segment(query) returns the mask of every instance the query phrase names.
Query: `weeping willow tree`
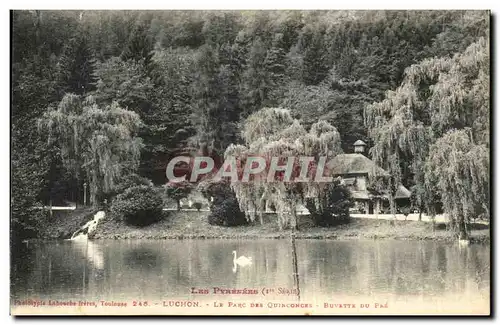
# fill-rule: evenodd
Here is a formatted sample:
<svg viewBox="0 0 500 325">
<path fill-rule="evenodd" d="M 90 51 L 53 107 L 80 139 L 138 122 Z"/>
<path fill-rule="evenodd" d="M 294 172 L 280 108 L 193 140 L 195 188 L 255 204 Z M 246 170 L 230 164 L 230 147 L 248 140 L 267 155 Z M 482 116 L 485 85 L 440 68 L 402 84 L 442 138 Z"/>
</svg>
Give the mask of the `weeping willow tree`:
<svg viewBox="0 0 500 325">
<path fill-rule="evenodd" d="M 232 182 L 231 186 L 235 193 L 241 208 L 245 213 L 249 221 L 255 221 L 258 216 L 260 223 L 267 205 L 274 208 L 280 230 L 290 227 L 296 230 L 298 225 L 296 209 L 298 203 L 304 203 L 305 197 L 315 197 L 319 196 L 327 184 L 321 181 L 315 181 L 315 171 L 323 158 L 323 164 L 341 152 L 340 143 L 340 136 L 336 129 L 328 123 L 323 121 L 313 124 L 308 133 L 299 121 L 292 118 L 289 110 L 280 108 L 264 108 L 248 117 L 243 127 L 242 136 L 246 145 L 230 145 L 225 152 L 225 157 L 238 157 L 238 168 L 243 168 L 253 156 L 263 158 L 266 162 L 266 168 L 260 173 L 252 176 L 248 182 Z M 284 172 L 278 172 L 274 175 L 269 176 L 270 163 L 274 157 L 279 157 L 278 165 L 291 164 L 291 174 L 287 177 Z M 299 157 L 312 157 L 312 160 L 302 164 Z M 303 182 L 293 181 L 302 176 L 309 181 Z M 308 167 L 302 173 L 303 165 Z"/>
<path fill-rule="evenodd" d="M 437 187 L 442 193 L 442 200 L 445 210 L 455 217 L 459 237 L 464 239 L 468 237 L 468 230 L 466 226 L 472 218 L 480 214 L 489 215 L 489 199 L 490 195 L 489 188 L 490 171 L 489 166 L 489 149 L 486 144 L 476 144 L 473 139 L 471 129 L 451 130 L 435 142 L 431 147 L 429 157 L 425 167 L 427 182 L 435 182 Z"/>
<path fill-rule="evenodd" d="M 418 206 L 430 210 L 437 198 L 432 194 L 438 192 L 443 196 L 444 209 L 452 219 L 461 216 L 454 214 L 458 211 L 450 205 L 449 195 L 456 195 L 453 200 L 458 200 L 460 196 L 457 191 L 449 191 L 441 177 L 448 177 L 446 173 L 440 175 L 435 168 L 430 168 L 438 150 L 435 145 L 448 143 L 452 140 L 447 136 L 440 141 L 450 130 L 467 130 L 471 141 L 477 145 L 489 147 L 489 40 L 481 38 L 462 52 L 449 57 L 427 59 L 406 69 L 402 84 L 394 91 L 389 91 L 383 101 L 368 106 L 365 111 L 365 123 L 368 128 L 368 132 L 374 143 L 371 153 L 375 162 L 390 172 L 394 183 L 405 181 L 411 184 Z M 450 181 L 457 183 L 470 184 L 478 171 L 472 171 Z M 448 157 L 443 166 L 457 171 L 465 166 L 450 166 L 456 162 Z M 488 168 L 470 165 L 472 169 L 480 168 L 481 172 Z M 487 206 L 490 198 L 484 197 Z M 477 178 L 475 181 L 485 178 Z"/>
<path fill-rule="evenodd" d="M 114 188 L 116 182 L 124 172 L 137 170 L 143 140 L 135 136 L 141 123 L 139 116 L 134 112 L 120 108 L 116 102 L 105 106 L 98 105 L 92 96 L 83 97 L 72 94 L 66 94 L 56 108 L 50 108 L 38 122 L 39 131 L 48 133 L 49 143 L 59 147 L 63 163 L 67 169 L 74 173 L 77 188 L 80 189 L 83 180 L 89 183 L 90 201 L 93 205 L 97 205 L 99 195 L 110 191 Z"/>
</svg>

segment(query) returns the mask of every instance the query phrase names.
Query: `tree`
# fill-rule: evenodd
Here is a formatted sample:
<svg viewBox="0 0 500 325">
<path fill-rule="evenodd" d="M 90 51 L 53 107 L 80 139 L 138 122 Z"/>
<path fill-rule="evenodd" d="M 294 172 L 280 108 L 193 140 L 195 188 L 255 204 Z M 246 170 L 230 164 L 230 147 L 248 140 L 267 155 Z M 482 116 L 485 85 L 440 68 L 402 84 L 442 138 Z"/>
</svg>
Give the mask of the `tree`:
<svg viewBox="0 0 500 325">
<path fill-rule="evenodd" d="M 116 196 L 111 205 L 111 213 L 114 217 L 122 220 L 128 224 L 138 226 L 140 227 L 149 225 L 162 219 L 163 215 L 163 201 L 161 195 L 152 186 L 142 185 L 138 185 L 129 188 Z"/>
<path fill-rule="evenodd" d="M 464 51 L 469 45 L 477 40 L 478 36 L 488 37 L 490 29 L 489 26 L 489 16 L 480 11 L 463 11 L 465 12 L 452 13 L 448 13 L 439 17 L 442 23 L 439 29 L 439 33 L 433 38 L 433 42 L 425 49 L 430 55 L 440 57 L 447 56 L 451 56 L 455 53 Z"/>
<path fill-rule="evenodd" d="M 233 12 L 213 12 L 213 14 L 208 16 L 205 21 L 203 25 L 202 32 L 205 38 L 205 42 L 215 45 L 220 45 L 224 44 L 228 42 L 232 42 L 237 34 L 237 28 L 239 27 L 237 21 L 237 15 Z"/>
<path fill-rule="evenodd" d="M 16 46 L 15 51 L 22 57 L 13 57 L 14 62 L 12 68 L 11 139 L 11 240 L 19 241 L 37 236 L 47 216 L 43 211 L 37 208 L 48 202 L 44 200 L 48 185 L 54 182 L 50 173 L 54 158 L 54 150 L 48 145 L 44 135 L 39 134 L 34 126 L 38 118 L 43 114 L 44 108 L 57 99 L 57 58 L 53 56 L 44 56 L 46 47 L 40 44 L 40 48 L 30 49 L 31 43 L 26 38 L 31 34 L 17 23 L 14 32 L 21 34 L 25 33 L 22 38 L 15 38 Z M 41 44 L 45 39 L 38 32 Z M 30 44 L 17 43 L 24 39 Z M 28 27 L 33 26 L 30 18 Z M 45 25 L 39 29 L 45 29 Z"/>
<path fill-rule="evenodd" d="M 306 86 L 305 84 L 294 81 L 288 84 L 281 103 L 282 106 L 290 108 L 293 117 L 300 119 L 303 124 L 308 127 L 321 118 L 330 122 L 334 121 L 335 112 L 331 108 L 331 106 L 337 98 L 335 98 L 335 93 L 327 87 L 321 85 L 317 86 Z"/>
<path fill-rule="evenodd" d="M 304 25 L 302 19 L 302 12 L 298 11 L 290 11 L 286 13 L 284 19 L 279 26 L 279 33 L 283 34 L 282 39 L 285 51 L 288 51 L 297 41 L 301 30 Z"/>
<path fill-rule="evenodd" d="M 286 51 L 285 49 L 286 45 L 283 39 L 283 34 L 278 33 L 274 35 L 271 48 L 267 52 L 264 64 L 266 70 L 268 74 L 269 85 L 271 94 L 265 103 L 266 106 L 271 105 L 276 105 L 279 98 L 283 96 L 282 94 L 284 90 L 286 81 L 286 71 L 287 67 L 286 62 Z"/>
<path fill-rule="evenodd" d="M 436 191 L 432 188 L 432 184 L 444 184 L 440 176 L 434 173 L 435 178 L 430 176 L 425 166 L 431 164 L 434 155 L 430 155 L 430 148 L 432 144 L 450 142 L 452 138 L 440 139 L 450 131 L 470 129 L 470 138 L 475 144 L 489 147 L 489 44 L 485 38 L 480 38 L 477 42 L 470 45 L 465 51 L 450 57 L 427 59 L 406 69 L 404 81 L 396 91 L 389 91 L 384 101 L 367 106 L 365 114 L 370 136 L 374 142 L 371 152 L 375 161 L 391 173 L 397 183 L 405 179 L 412 179 L 417 189 L 418 201 L 430 206 L 435 203 L 431 201 L 434 196 L 429 194 Z M 445 210 L 452 219 L 459 218 L 459 223 L 463 223 L 461 215 L 453 215 L 458 211 L 449 204 L 445 204 Z M 462 181 L 458 177 L 457 182 Z M 452 195 L 458 195 L 456 191 Z M 487 197 L 485 202 L 489 202 Z"/>
<path fill-rule="evenodd" d="M 27 238 L 37 237 L 43 223 L 43 219 L 48 216 L 41 210 L 36 208 L 41 206 L 40 201 L 40 194 L 46 185 L 45 179 L 48 168 L 49 162 L 45 154 L 47 150 L 45 143 L 41 143 L 37 141 L 33 144 L 40 144 L 42 145 L 30 147 L 18 146 L 17 141 L 13 141 L 13 145 L 11 167 L 12 172 L 11 177 L 11 228 L 11 241 L 20 242 Z M 13 133 L 17 133 L 14 129 Z"/>
<path fill-rule="evenodd" d="M 123 175 L 112 190 L 112 192 L 102 193 L 107 201 L 110 202 L 113 198 L 122 193 L 126 191 L 127 189 L 138 186 L 144 186 L 153 187 L 153 183 L 148 179 L 144 177 L 138 176 L 140 175 L 133 173 L 129 173 L 131 174 Z"/>
<path fill-rule="evenodd" d="M 192 61 L 189 56 L 174 52 L 157 52 L 152 60 L 164 80 L 160 85 L 155 85 L 149 76 L 146 69 L 141 61 L 137 62 L 133 60 L 124 61 L 116 56 L 98 65 L 97 71 L 98 81 L 95 96 L 97 101 L 101 103 L 110 104 L 115 101 L 122 107 L 136 112 L 142 120 L 140 127 L 139 136 L 143 139 L 144 147 L 141 156 L 140 173 L 147 174 L 144 170 L 149 171 L 159 155 L 163 154 L 182 142 L 186 137 L 181 139 L 175 135 L 179 129 L 184 129 L 188 135 L 193 133 L 185 110 L 188 105 L 188 93 L 191 81 L 189 70 L 186 66 Z"/>
<path fill-rule="evenodd" d="M 352 45 L 352 44 L 348 43 L 347 44 L 343 49 L 340 56 L 338 63 L 336 66 L 340 76 L 343 77 L 348 78 L 352 75 L 352 70 L 356 62 L 357 58 L 356 51 Z"/>
<path fill-rule="evenodd" d="M 181 199 L 187 198 L 193 189 L 193 185 L 187 181 L 182 181 L 184 182 L 170 182 L 166 184 L 165 189 L 167 196 L 175 200 L 177 205 L 177 210 L 181 210 L 181 205 L 180 203 Z"/>
<path fill-rule="evenodd" d="M 142 145 L 142 140 L 136 136 L 141 121 L 138 115 L 122 108 L 115 102 L 110 105 L 98 105 L 92 95 L 85 98 L 72 94 L 66 94 L 56 108 L 50 108 L 39 121 L 39 128 L 41 132 L 48 131 L 50 144 L 59 146 L 62 159 L 65 167 L 74 173 L 78 189 L 82 186 L 83 176 L 89 184 L 90 194 L 90 201 L 94 206 L 99 204 L 98 198 L 101 193 L 111 191 L 122 174 L 126 171 L 136 170 Z"/>
<path fill-rule="evenodd" d="M 227 147 L 231 143 L 236 142 L 238 123 L 239 118 L 240 104 L 235 72 L 231 69 L 231 65 L 223 65 L 220 69 L 218 76 L 219 83 L 221 88 L 219 103 L 219 110 L 221 113 L 219 116 L 219 121 L 218 125 L 220 128 L 218 131 L 218 136 L 221 143 L 220 147 L 221 151 Z"/>
<path fill-rule="evenodd" d="M 290 179 L 284 179 L 284 173 L 280 172 L 270 176 L 274 181 L 269 181 L 268 174 L 271 160 L 275 157 L 279 158 L 279 164 L 283 165 L 289 157 L 293 162 L 292 177 L 298 178 L 301 162 L 294 158 L 301 156 L 315 157 L 313 161 L 307 162 L 307 172 L 311 175 L 315 175 L 315 171 L 322 158 L 326 160 L 340 153 L 340 137 L 336 129 L 328 123 L 323 121 L 313 124 L 308 133 L 298 121 L 293 119 L 289 110 L 278 108 L 265 108 L 248 117 L 241 133 L 246 145 L 230 145 L 225 152 L 225 158 L 234 157 L 238 159 L 239 172 L 241 176 L 241 169 L 251 157 L 262 157 L 266 162 L 266 170 L 261 174 L 254 175 L 248 182 L 232 182 L 231 186 L 235 193 L 241 208 L 245 213 L 248 219 L 253 222 L 258 215 L 261 224 L 266 203 L 275 206 L 279 229 L 291 228 L 296 230 L 298 225 L 296 210 L 297 204 L 304 201 L 305 197 L 317 197 L 324 189 L 325 183 L 309 178 L 309 182 L 295 182 Z"/>
<path fill-rule="evenodd" d="M 199 183 L 197 188 L 210 203 L 210 213 L 208 216 L 208 222 L 213 225 L 228 226 L 237 226 L 245 224 L 248 222 L 244 214 L 240 209 L 237 199 L 227 180 L 215 180 L 212 178 L 206 178 Z"/>
<path fill-rule="evenodd" d="M 238 77 L 238 85 L 241 81 L 242 75 L 247 63 L 248 51 L 251 40 L 249 36 L 244 31 L 240 31 L 235 38 L 231 46 L 231 65 L 232 69 Z"/>
<path fill-rule="evenodd" d="M 220 147 L 218 132 L 220 130 L 218 126 L 218 119 L 221 114 L 219 102 L 221 89 L 219 86 L 219 81 L 218 77 L 219 71 L 219 59 L 217 50 L 208 45 L 204 45 L 197 56 L 195 64 L 197 73 L 192 86 L 193 92 L 193 109 L 192 118 L 197 131 L 198 142 L 202 143 L 206 143 L 210 146 L 216 148 Z"/>
<path fill-rule="evenodd" d="M 306 199 L 306 206 L 313 217 L 316 225 L 323 226 L 327 226 L 336 225 L 349 222 L 349 210 L 354 204 L 350 190 L 345 186 L 341 184 L 340 179 L 335 179 L 332 183 L 328 184 L 325 189 L 320 195 L 317 200 L 310 198 Z"/>
<path fill-rule="evenodd" d="M 230 64 L 220 65 L 221 60 L 228 62 L 228 58 L 220 56 L 219 50 L 208 45 L 204 45 L 196 59 L 197 73 L 192 86 L 193 92 L 193 106 L 192 119 L 197 131 L 197 142 L 201 145 L 205 144 L 212 148 L 222 152 L 230 142 L 234 140 L 236 128 L 236 122 L 238 118 L 237 109 L 239 105 L 239 101 L 237 91 L 235 87 L 236 75 Z"/>
<path fill-rule="evenodd" d="M 150 129 L 151 138 L 147 141 L 154 144 L 152 152 L 157 153 L 169 151 L 173 148 L 181 146 L 186 142 L 189 137 L 194 135 L 194 125 L 191 119 L 192 109 L 192 86 L 195 76 L 195 53 L 191 50 L 180 49 L 176 50 L 160 50 L 156 51 L 153 57 L 153 61 L 157 68 L 157 72 L 163 79 L 160 86 L 155 86 L 150 97 L 154 105 L 147 123 Z M 182 137 L 178 131 L 182 131 L 183 135 Z"/>
<path fill-rule="evenodd" d="M 265 45 L 260 38 L 256 38 L 252 44 L 248 56 L 246 69 L 243 74 L 241 83 L 242 109 L 241 115 L 244 118 L 262 108 L 264 103 L 268 96 L 270 89 L 270 84 L 267 73 L 265 63 L 267 52 Z"/>
<path fill-rule="evenodd" d="M 304 43 L 304 47 L 303 51 L 304 55 L 303 62 L 303 80 L 306 85 L 317 85 L 327 76 L 329 69 L 326 62 L 326 48 L 323 42 L 324 37 L 322 31 L 313 31 L 311 32 L 306 32 L 301 36 L 308 39 L 306 40 L 302 40 Z"/>
<path fill-rule="evenodd" d="M 327 121 L 336 127 L 341 136 L 342 142 L 342 147 L 345 152 L 352 152 L 353 143 L 359 139 L 367 140 L 367 135 L 363 123 L 363 110 L 366 105 L 372 102 L 377 97 L 372 94 L 368 83 L 364 80 L 354 81 L 339 78 L 333 68 L 324 80 L 317 86 L 306 86 L 305 84 L 294 81 L 288 84 L 280 102 L 280 106 L 286 107 L 290 108 L 293 117 L 299 119 L 305 127 L 309 127 L 319 119 Z"/>
<path fill-rule="evenodd" d="M 84 95 L 94 90 L 96 81 L 95 70 L 96 61 L 95 60 L 87 38 L 83 33 L 83 31 L 79 31 L 73 38 L 71 38 L 64 48 L 63 53 L 59 59 L 58 68 L 59 97 L 62 98 L 65 93 L 74 93 L 78 95 Z"/>
<path fill-rule="evenodd" d="M 128 43 L 121 55 L 121 57 L 124 61 L 133 60 L 137 62 L 142 62 L 147 69 L 150 65 L 153 54 L 154 45 L 150 36 L 145 22 L 139 22 L 135 27 L 132 32 L 129 39 Z"/>
<path fill-rule="evenodd" d="M 473 218 L 482 214 L 489 216 L 490 210 L 489 204 L 490 192 L 490 169 L 489 165 L 490 153 L 487 144 L 475 144 L 470 128 L 460 130 L 452 130 L 448 132 L 431 146 L 429 155 L 426 165 L 426 178 L 429 182 L 436 181 L 436 185 L 441 194 L 444 208 L 457 222 L 457 231 L 460 238 L 467 239 L 469 234 L 466 224 Z"/>
<path fill-rule="evenodd" d="M 95 96 L 97 101 L 109 104 L 115 100 L 121 106 L 128 109 L 133 110 L 137 113 L 143 115 L 152 109 L 153 105 L 151 101 L 154 86 L 152 82 L 148 77 L 141 61 L 125 61 L 117 57 L 113 57 L 108 60 L 98 65 L 96 71 L 96 75 L 98 79 Z"/>
</svg>

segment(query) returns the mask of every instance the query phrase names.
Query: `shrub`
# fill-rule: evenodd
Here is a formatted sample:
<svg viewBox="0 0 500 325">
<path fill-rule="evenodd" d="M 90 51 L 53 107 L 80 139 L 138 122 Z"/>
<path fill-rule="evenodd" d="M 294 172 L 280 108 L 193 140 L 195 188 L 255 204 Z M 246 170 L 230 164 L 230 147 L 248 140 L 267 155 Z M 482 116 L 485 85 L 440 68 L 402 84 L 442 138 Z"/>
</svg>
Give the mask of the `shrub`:
<svg viewBox="0 0 500 325">
<path fill-rule="evenodd" d="M 111 209 L 112 215 L 121 219 L 128 224 L 138 226 L 145 226 L 158 221 L 163 217 L 163 201 L 161 196 L 153 187 L 144 185 L 130 187 L 122 193 L 117 195 L 112 204 Z"/>
<path fill-rule="evenodd" d="M 193 206 L 197 211 L 200 211 L 202 207 L 202 203 L 200 202 L 195 202 L 194 201 Z"/>
<path fill-rule="evenodd" d="M 247 223 L 245 216 L 241 211 L 237 200 L 233 193 L 233 197 L 229 197 L 224 200 L 220 201 L 216 204 L 211 204 L 211 212 L 208 217 L 208 222 L 213 225 L 228 226 L 236 226 L 243 225 Z"/>
<path fill-rule="evenodd" d="M 353 207 L 354 205 L 349 189 L 336 180 L 333 183 L 329 184 L 323 195 L 319 198 L 308 198 L 306 201 L 306 207 L 310 212 L 316 225 L 321 226 L 329 226 L 341 224 L 349 222 L 349 208 Z"/>
<path fill-rule="evenodd" d="M 400 208 L 399 209 L 400 213 L 402 213 L 405 217 L 405 221 L 411 212 L 411 208 L 408 206 L 404 206 Z"/>
<path fill-rule="evenodd" d="M 208 222 L 213 225 L 228 226 L 235 226 L 247 224 L 247 220 L 244 214 L 240 209 L 237 199 L 234 193 L 227 182 L 223 180 L 219 181 L 205 180 L 198 185 L 198 188 L 205 198 L 209 199 L 211 212 L 208 217 Z"/>
<path fill-rule="evenodd" d="M 167 184 L 166 183 L 165 189 L 167 196 L 175 200 L 177 204 L 177 209 L 180 210 L 181 208 L 181 199 L 187 198 L 193 189 L 193 185 L 189 182 L 187 181 L 183 181 L 181 182 L 171 182 Z"/>
<path fill-rule="evenodd" d="M 202 181 L 198 185 L 198 189 L 201 193 L 210 203 L 212 199 L 215 200 L 223 200 L 228 193 L 232 191 L 230 187 L 228 182 L 224 180 L 216 181 L 211 179 L 207 179 Z"/>
<path fill-rule="evenodd" d="M 147 186 L 153 186 L 152 182 L 148 179 L 139 175 L 133 173 L 128 175 L 127 175 L 121 179 L 119 183 L 116 185 L 115 190 L 118 194 L 122 193 L 129 188 L 136 186 L 144 185 Z"/>
<path fill-rule="evenodd" d="M 131 187 L 143 185 L 148 186 L 153 186 L 152 182 L 148 179 L 134 173 L 125 176 L 117 183 L 111 191 L 102 194 L 99 201 L 104 203 L 104 200 L 111 201 L 118 195 L 124 192 Z"/>
</svg>

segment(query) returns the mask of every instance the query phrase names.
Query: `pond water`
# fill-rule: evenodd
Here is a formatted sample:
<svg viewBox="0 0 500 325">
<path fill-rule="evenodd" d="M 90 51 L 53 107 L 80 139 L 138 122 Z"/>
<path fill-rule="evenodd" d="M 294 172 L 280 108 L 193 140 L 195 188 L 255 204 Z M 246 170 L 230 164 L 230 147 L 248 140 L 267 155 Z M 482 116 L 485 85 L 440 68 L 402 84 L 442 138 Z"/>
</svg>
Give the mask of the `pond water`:
<svg viewBox="0 0 500 325">
<path fill-rule="evenodd" d="M 118 301 L 148 301 L 149 305 L 168 303 L 177 299 L 197 301 L 211 308 L 202 310 L 211 314 L 213 301 L 255 301 L 263 303 L 263 309 L 252 311 L 258 313 L 269 312 L 265 304 L 270 302 L 297 301 L 308 304 L 318 313 L 423 313 L 488 313 L 490 290 L 490 246 L 474 245 L 463 248 L 457 245 L 430 241 L 362 240 L 341 241 L 331 240 L 295 240 L 298 277 L 294 273 L 291 240 L 111 240 L 82 242 L 64 241 L 32 243 L 13 253 L 11 267 L 11 301 L 27 299 Z M 214 289 L 255 289 L 259 293 L 254 295 L 237 294 L 230 296 Z M 252 264 L 242 267 L 233 262 L 233 251 L 252 258 Z M 355 310 L 348 311 L 338 304 L 355 304 Z M 368 304 L 370 310 L 359 310 L 361 303 Z M 375 311 L 375 303 L 388 308 Z M 275 313 L 289 313 L 285 310 L 276 309 Z"/>
</svg>

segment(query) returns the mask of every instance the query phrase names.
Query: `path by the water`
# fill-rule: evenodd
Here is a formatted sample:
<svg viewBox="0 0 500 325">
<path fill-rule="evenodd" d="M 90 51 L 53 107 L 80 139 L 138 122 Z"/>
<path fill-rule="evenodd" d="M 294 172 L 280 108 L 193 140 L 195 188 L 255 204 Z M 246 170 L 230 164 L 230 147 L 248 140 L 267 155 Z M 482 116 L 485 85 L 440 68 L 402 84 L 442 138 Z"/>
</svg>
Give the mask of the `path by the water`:
<svg viewBox="0 0 500 325">
<path fill-rule="evenodd" d="M 391 214 L 351 214 L 350 216 L 353 218 L 370 219 L 394 220 L 394 216 Z M 419 217 L 418 213 L 410 214 L 406 216 L 402 214 L 396 214 L 395 220 L 402 221 L 418 221 Z M 448 222 L 446 214 L 435 215 L 435 221 L 438 223 L 444 223 Z M 52 211 L 59 210 L 74 210 L 77 208 L 74 206 L 65 207 L 63 206 L 52 206 Z M 432 222 L 431 216 L 424 214 L 423 213 L 421 217 L 423 222 Z M 298 212 L 299 215 L 309 215 L 308 211 L 304 209 L 304 210 Z M 184 208 L 180 211 L 198 211 L 197 209 L 189 208 Z M 163 211 L 179 211 L 175 208 L 164 208 Z M 487 221 L 477 220 L 476 223 L 489 224 Z M 199 212 L 210 212 L 210 210 L 206 209 L 200 209 Z M 275 213 L 272 211 L 266 211 L 265 214 L 270 214 Z M 43 209 L 50 209 L 50 207 L 43 207 Z"/>
</svg>

